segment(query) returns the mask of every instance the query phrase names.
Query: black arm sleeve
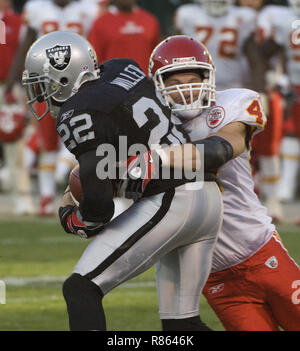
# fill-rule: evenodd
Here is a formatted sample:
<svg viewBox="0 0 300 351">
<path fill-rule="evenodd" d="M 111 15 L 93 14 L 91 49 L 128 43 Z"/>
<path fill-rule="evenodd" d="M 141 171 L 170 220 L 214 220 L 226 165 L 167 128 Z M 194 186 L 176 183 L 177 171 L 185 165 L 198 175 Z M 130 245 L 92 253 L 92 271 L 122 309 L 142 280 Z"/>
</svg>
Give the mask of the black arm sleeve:
<svg viewBox="0 0 300 351">
<path fill-rule="evenodd" d="M 204 173 L 213 173 L 217 171 L 219 167 L 220 167 L 233 158 L 233 149 L 230 143 L 224 139 L 218 136 L 213 136 L 205 139 L 193 142 L 194 145 L 204 145 Z"/>
<path fill-rule="evenodd" d="M 80 168 L 80 179 L 82 187 L 82 194 L 79 209 L 84 221 L 101 222 L 105 223 L 110 220 L 114 213 L 113 192 L 113 188 L 110 179 L 107 178 L 102 180 L 97 177 L 96 170 L 96 166 L 100 159 L 96 154 L 96 149 L 82 154 L 78 159 Z"/>
</svg>

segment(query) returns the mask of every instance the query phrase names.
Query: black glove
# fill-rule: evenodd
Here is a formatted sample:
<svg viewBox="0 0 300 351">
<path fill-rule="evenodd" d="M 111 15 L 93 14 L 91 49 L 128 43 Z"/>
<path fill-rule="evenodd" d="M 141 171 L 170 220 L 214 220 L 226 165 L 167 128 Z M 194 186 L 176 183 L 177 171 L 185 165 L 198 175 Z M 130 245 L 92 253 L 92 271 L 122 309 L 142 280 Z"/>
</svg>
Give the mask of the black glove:
<svg viewBox="0 0 300 351">
<path fill-rule="evenodd" d="M 65 231 L 65 232 L 77 235 L 83 238 L 89 238 L 94 236 L 98 234 L 103 226 L 103 223 L 99 223 L 82 221 L 81 215 L 77 207 L 71 205 L 67 205 L 67 206 L 59 208 L 59 216 L 61 224 Z"/>
<path fill-rule="evenodd" d="M 122 165 L 125 169 L 118 185 L 117 196 L 123 197 L 137 201 L 142 197 L 146 187 L 153 178 L 157 179 L 159 174 L 159 169 L 161 166 L 161 160 L 159 155 L 155 150 L 151 150 L 140 156 L 136 155 L 131 157 Z"/>
</svg>

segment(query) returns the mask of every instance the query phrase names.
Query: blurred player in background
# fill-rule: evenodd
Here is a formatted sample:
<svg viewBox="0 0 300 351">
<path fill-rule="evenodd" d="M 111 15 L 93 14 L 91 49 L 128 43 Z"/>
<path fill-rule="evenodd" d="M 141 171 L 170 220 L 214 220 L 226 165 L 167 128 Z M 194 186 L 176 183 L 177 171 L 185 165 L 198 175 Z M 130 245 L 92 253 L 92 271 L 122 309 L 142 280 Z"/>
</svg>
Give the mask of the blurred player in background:
<svg viewBox="0 0 300 351">
<path fill-rule="evenodd" d="M 175 18 L 175 26 L 179 32 L 190 35 L 205 43 L 210 51 L 214 60 L 216 68 L 216 85 L 218 90 L 237 87 L 247 87 L 259 92 L 267 115 L 274 114 L 277 118 L 277 124 L 272 123 L 267 129 L 266 133 L 274 135 L 274 129 L 280 134 L 281 126 L 277 126 L 281 121 L 281 108 L 278 93 L 270 94 L 266 86 L 265 77 L 265 66 L 256 39 L 256 24 L 257 12 L 262 6 L 262 0 L 250 1 L 239 1 L 240 7 L 234 6 L 232 0 L 198 0 L 200 5 L 184 5 L 178 8 Z M 281 208 L 274 189 L 279 181 L 279 163 L 278 150 L 271 144 L 265 147 L 266 136 L 264 132 L 253 139 L 255 148 L 260 154 L 259 161 L 261 178 L 258 183 L 270 216 L 274 219 L 281 219 Z M 261 157 L 270 150 L 277 157 Z"/>
<path fill-rule="evenodd" d="M 277 59 L 270 64 L 264 66 L 265 71 L 264 75 L 265 89 L 267 96 L 264 106 L 268 119 L 264 132 L 257 135 L 253 138 L 252 145 L 252 165 L 254 168 L 256 188 L 262 201 L 263 201 L 268 210 L 268 214 L 272 217 L 274 222 L 280 222 L 282 218 L 282 209 L 279 198 L 280 161 L 279 155 L 280 143 L 282 132 L 283 110 L 283 104 L 281 95 L 278 89 L 279 78 L 274 81 L 274 77 L 279 77 L 281 70 L 281 60 Z M 257 12 L 256 23 L 261 12 L 266 1 L 261 0 L 239 0 L 239 5 L 249 7 Z M 257 39 L 259 45 L 261 43 L 263 34 L 262 28 L 257 27 Z M 249 70 L 244 73 L 246 77 L 252 74 Z"/>
<path fill-rule="evenodd" d="M 98 16 L 99 16 L 105 13 L 107 10 L 112 0 L 85 0 L 86 3 L 90 3 L 89 2 L 97 5 L 98 7 Z"/>
<path fill-rule="evenodd" d="M 50 32 L 60 30 L 71 31 L 86 36 L 90 28 L 92 23 L 98 14 L 98 4 L 89 1 L 55 0 L 33 0 L 26 3 L 23 12 L 23 19 L 27 26 L 25 37 L 16 54 L 6 85 L 6 94 L 10 92 L 14 83 L 20 78 L 24 63 L 26 53 L 31 44 L 39 37 Z M 38 128 L 38 135 L 34 135 L 33 138 L 38 138 L 40 150 L 39 156 L 38 167 L 40 197 L 40 202 L 39 215 L 50 215 L 54 214 L 55 208 L 55 193 L 56 195 L 54 171 L 55 172 L 57 152 L 59 147 L 58 137 L 55 128 L 55 121 L 49 115 L 44 118 L 42 122 L 35 127 Z M 42 111 L 44 107 L 41 103 L 38 108 Z M 55 48 L 53 48 L 53 55 L 55 55 Z"/>
<path fill-rule="evenodd" d="M 268 59 L 272 58 L 279 55 L 283 56 L 284 60 L 281 80 L 283 80 L 282 89 L 287 97 L 294 96 L 295 101 L 293 105 L 289 107 L 289 102 L 286 98 L 286 119 L 283 130 L 284 135 L 281 144 L 282 163 L 279 196 L 282 201 L 291 201 L 295 196 L 298 183 L 297 179 L 298 175 L 300 158 L 300 0 L 289 0 L 289 7 L 277 6 L 266 6 L 259 16 L 259 25 L 263 34 L 264 43 L 263 44 L 263 49 Z"/>
<path fill-rule="evenodd" d="M 30 192 L 31 192 L 29 179 L 29 175 L 26 169 L 24 159 L 24 140 L 23 136 L 25 125 L 24 97 L 22 94 L 22 90 L 19 84 L 15 84 L 12 88 L 11 92 L 5 94 L 5 85 L 10 67 L 18 46 L 22 39 L 23 33 L 22 21 L 21 17 L 12 10 L 8 0 L 0 0 L 0 19 L 5 23 L 5 28 L 1 27 L 1 40 L 5 39 L 0 45 L 0 142 L 2 142 L 4 157 L 4 166 L 1 170 L 1 185 L 4 190 L 8 190 L 12 196 L 13 213 L 18 214 L 25 214 L 33 212 L 33 206 Z"/>
<path fill-rule="evenodd" d="M 99 17 L 94 23 L 88 38 L 95 49 L 99 60 L 103 62 L 109 59 L 116 58 L 132 58 L 139 64 L 145 73 L 147 73 L 148 62 L 151 52 L 160 40 L 161 31 L 159 22 L 152 14 L 141 8 L 136 5 L 136 0 L 114 0 L 114 6 L 109 7 L 108 11 Z"/>
<path fill-rule="evenodd" d="M 261 9 L 265 2 L 265 0 L 239 0 L 238 3 L 240 6 L 252 8 L 253 10 L 258 11 Z"/>
<path fill-rule="evenodd" d="M 231 0 L 199 0 L 197 4 L 189 4 L 180 6 L 177 11 L 174 18 L 174 25 L 177 32 L 194 37 L 206 45 L 212 56 L 216 67 L 216 85 L 218 90 L 223 90 L 229 88 L 238 88 L 244 86 L 244 74 L 243 58 L 247 58 L 250 69 L 253 74 L 253 88 L 257 91 L 263 92 L 264 84 L 261 74 L 263 71 L 263 67 L 257 59 L 259 54 L 255 40 L 255 26 L 256 12 L 249 8 L 233 6 Z"/>
<path fill-rule="evenodd" d="M 183 128 L 188 132 L 192 142 L 199 140 L 213 141 L 214 135 L 230 141 L 239 152 L 218 169 L 218 178 L 223 191 L 224 213 L 223 222 L 214 251 L 211 274 L 204 289 L 204 295 L 224 326 L 226 330 L 245 331 L 279 331 L 279 326 L 286 330 L 300 330 L 300 305 L 299 301 L 300 269 L 286 251 L 267 212 L 255 193 L 249 161 L 251 137 L 263 130 L 266 120 L 259 95 L 254 91 L 246 89 L 231 89 L 215 92 L 215 98 L 209 99 L 214 83 L 214 67 L 205 63 L 199 54 L 199 47 L 188 36 L 172 36 L 158 45 L 151 56 L 149 66 L 149 75 L 175 115 L 181 119 Z M 163 260 L 156 271 L 160 298 L 172 294 L 172 287 L 168 282 L 168 269 Z"/>
</svg>

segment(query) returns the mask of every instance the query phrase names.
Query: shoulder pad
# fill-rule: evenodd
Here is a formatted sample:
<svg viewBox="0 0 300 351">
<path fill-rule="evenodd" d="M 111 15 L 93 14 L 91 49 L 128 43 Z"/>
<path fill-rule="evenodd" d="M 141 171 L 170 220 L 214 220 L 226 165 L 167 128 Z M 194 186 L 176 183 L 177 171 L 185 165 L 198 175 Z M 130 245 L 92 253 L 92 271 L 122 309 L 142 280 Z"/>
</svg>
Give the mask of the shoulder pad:
<svg viewBox="0 0 300 351">
<path fill-rule="evenodd" d="M 257 132 L 263 130 L 266 122 L 266 118 L 260 97 L 258 93 L 254 91 L 247 89 L 229 89 L 217 93 L 216 107 L 219 106 L 223 108 L 224 114 L 224 118 L 223 122 L 221 126 L 234 122 L 241 122 L 246 124 L 255 128 Z"/>
<path fill-rule="evenodd" d="M 148 80 L 146 76 L 139 66 L 133 60 L 127 59 L 115 59 L 105 62 L 100 68 L 100 78 L 92 82 L 86 87 L 81 90 L 67 101 L 64 105 L 64 111 L 72 109 L 79 110 L 91 110 L 100 111 L 105 113 L 109 113 L 115 109 L 119 105 L 128 98 L 129 94 L 137 89 Z"/>
</svg>

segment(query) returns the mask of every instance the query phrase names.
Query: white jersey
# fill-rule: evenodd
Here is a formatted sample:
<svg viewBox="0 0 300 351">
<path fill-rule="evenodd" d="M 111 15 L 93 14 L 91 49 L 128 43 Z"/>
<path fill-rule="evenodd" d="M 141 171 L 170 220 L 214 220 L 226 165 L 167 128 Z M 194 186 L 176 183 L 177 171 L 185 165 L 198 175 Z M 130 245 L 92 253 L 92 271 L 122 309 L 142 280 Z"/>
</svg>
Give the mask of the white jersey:
<svg viewBox="0 0 300 351">
<path fill-rule="evenodd" d="M 256 252 L 269 240 L 275 230 L 275 226 L 271 223 L 272 219 L 267 214 L 267 210 L 260 202 L 254 191 L 254 184 L 252 179 L 251 168 L 249 161 L 251 152 L 247 150 L 237 157 L 231 160 L 221 167 L 219 171 L 219 178 L 223 191 L 224 212 L 223 223 L 214 252 L 212 267 L 212 272 L 220 271 L 238 264 L 252 256 Z M 251 126 L 254 134 L 262 131 L 266 122 L 266 118 L 263 112 L 259 96 L 256 92 L 246 89 L 229 89 L 217 93 L 216 105 L 207 109 L 199 116 L 185 123 L 183 126 L 188 133 L 193 141 L 207 137 L 209 134 L 214 133 L 226 125 L 233 122 L 241 122 Z"/>
<path fill-rule="evenodd" d="M 71 31 L 84 36 L 87 36 L 91 26 L 98 14 L 98 4 L 87 1 L 73 1 L 65 7 L 60 7 L 51 0 L 31 0 L 25 4 L 23 15 L 24 20 L 26 24 L 37 32 L 37 38 L 47 33 L 59 30 L 66 31 Z"/>
<path fill-rule="evenodd" d="M 194 4 L 187 4 L 179 7 L 175 16 L 175 28 L 183 34 L 191 36 L 199 40 L 205 44 L 212 56 L 213 61 L 216 68 L 216 85 L 218 90 L 243 87 L 243 75 L 244 69 L 242 61 L 243 56 L 243 45 L 246 39 L 255 31 L 256 23 L 256 12 L 249 8 L 231 6 L 228 10 L 227 14 L 219 17 L 211 17 L 201 6 Z"/>
<path fill-rule="evenodd" d="M 259 29 L 263 35 L 264 39 L 273 38 L 277 44 L 281 45 L 284 48 L 287 60 L 287 69 L 290 81 L 294 85 L 300 85 L 300 17 L 296 15 L 292 8 L 281 6 L 270 5 L 265 7 L 260 13 L 258 17 L 258 25 Z"/>
</svg>

